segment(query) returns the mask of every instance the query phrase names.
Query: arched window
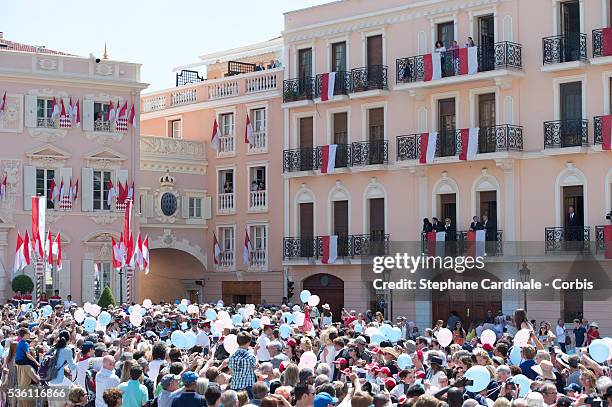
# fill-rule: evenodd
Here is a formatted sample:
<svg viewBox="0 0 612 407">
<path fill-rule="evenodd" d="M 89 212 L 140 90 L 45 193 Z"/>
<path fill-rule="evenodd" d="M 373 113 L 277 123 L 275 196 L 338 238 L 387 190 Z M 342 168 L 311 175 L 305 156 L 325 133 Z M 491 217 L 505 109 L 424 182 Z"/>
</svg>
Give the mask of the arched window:
<svg viewBox="0 0 612 407">
<path fill-rule="evenodd" d="M 448 176 L 447 172 L 443 172 L 441 177 L 434 185 L 432 189 L 432 211 L 431 216 L 436 217 L 443 222 L 443 220 L 447 217 L 451 219 L 453 225 L 459 230 L 459 221 L 458 217 L 460 213 L 459 202 L 459 189 L 455 180 Z"/>
</svg>

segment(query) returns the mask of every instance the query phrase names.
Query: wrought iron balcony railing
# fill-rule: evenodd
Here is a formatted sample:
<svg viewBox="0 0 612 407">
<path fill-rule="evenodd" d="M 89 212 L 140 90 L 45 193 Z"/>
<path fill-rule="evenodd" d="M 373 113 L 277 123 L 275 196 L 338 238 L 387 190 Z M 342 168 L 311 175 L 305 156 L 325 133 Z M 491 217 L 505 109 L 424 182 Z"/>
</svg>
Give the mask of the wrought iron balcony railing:
<svg viewBox="0 0 612 407">
<path fill-rule="evenodd" d="M 54 119 L 42 117 L 38 117 L 37 120 L 37 127 L 40 128 L 59 128 L 59 121 L 58 121 Z"/>
<path fill-rule="evenodd" d="M 283 155 L 283 170 L 285 173 L 292 172 L 307 171 L 315 169 L 317 150 L 313 148 L 300 148 L 296 149 L 284 150 Z"/>
<path fill-rule="evenodd" d="M 436 150 L 435 157 L 444 157 L 455 156 L 457 152 L 457 146 L 458 130 L 452 128 L 448 128 L 443 130 L 439 132 L 436 145 Z"/>
<path fill-rule="evenodd" d="M 388 140 L 372 140 L 374 141 L 354 142 L 351 145 L 351 166 L 358 166 L 382 164 L 388 164 Z"/>
<path fill-rule="evenodd" d="M 351 149 L 350 145 L 346 144 L 336 144 L 335 168 L 345 168 L 351 166 Z M 316 147 L 316 160 L 314 169 L 321 169 L 323 165 L 323 146 Z"/>
<path fill-rule="evenodd" d="M 588 120 L 584 119 L 565 119 L 567 120 L 548 121 L 544 122 L 544 149 L 584 146 L 588 145 Z"/>
<path fill-rule="evenodd" d="M 468 231 L 455 231 L 455 240 L 448 240 L 437 244 L 435 249 L 431 246 L 437 243 L 428 241 L 426 232 L 421 234 L 421 253 L 432 255 L 430 249 L 437 250 L 440 244 L 444 249 L 444 255 L 468 255 L 471 251 L 473 255 L 478 255 L 478 249 L 476 246 L 476 242 L 468 240 Z M 499 256 L 503 255 L 503 230 L 497 230 L 495 231 L 488 231 L 483 249 L 486 256 Z M 442 254 L 436 251 L 436 256 Z"/>
<path fill-rule="evenodd" d="M 569 33 L 569 34 L 547 37 L 542 39 L 543 55 L 543 65 L 577 61 L 587 61 L 587 39 L 586 34 L 580 33 Z"/>
<path fill-rule="evenodd" d="M 334 90 L 334 96 L 341 95 L 347 95 L 350 91 L 351 84 L 350 79 L 351 77 L 350 72 L 344 71 L 340 71 L 335 73 Z M 317 74 L 315 81 L 315 97 L 321 97 L 322 91 L 322 82 L 323 74 Z"/>
<path fill-rule="evenodd" d="M 388 254 L 389 250 L 389 236 L 381 231 L 370 234 L 354 235 L 349 235 L 344 233 L 338 234 L 338 258 L 353 258 L 361 256 L 379 255 Z M 315 237 L 285 237 L 283 240 L 283 259 L 287 260 L 306 259 L 312 258 L 317 259 L 323 256 L 323 236 L 317 236 Z"/>
<path fill-rule="evenodd" d="M 576 227 L 545 227 L 545 251 L 588 251 L 590 248 L 590 226 L 578 226 Z"/>
<path fill-rule="evenodd" d="M 599 144 L 603 144 L 603 138 L 602 117 L 604 116 L 595 116 L 594 119 L 594 143 L 595 145 Z"/>
<path fill-rule="evenodd" d="M 520 44 L 505 41 L 485 46 L 478 46 L 478 72 L 483 72 L 504 69 L 522 69 L 522 48 Z M 424 55 L 419 55 L 396 60 L 396 83 L 406 83 L 424 81 L 425 77 Z M 459 49 L 453 49 L 441 53 L 441 65 L 442 77 L 460 76 L 459 63 Z"/>
<path fill-rule="evenodd" d="M 287 80 L 283 80 L 283 102 L 293 102 L 303 100 L 309 100 L 313 98 L 314 92 L 314 77 L 305 77 L 303 78 L 299 78 Z"/>
<path fill-rule="evenodd" d="M 372 90 L 384 90 L 388 89 L 387 72 L 387 66 L 381 65 L 374 65 L 370 66 L 352 69 L 350 73 L 351 77 L 351 92 L 360 92 Z"/>
<path fill-rule="evenodd" d="M 610 55 L 604 49 L 604 39 L 603 28 L 599 28 L 601 29 L 596 29 L 592 30 L 592 38 L 593 58 L 601 57 Z"/>
</svg>

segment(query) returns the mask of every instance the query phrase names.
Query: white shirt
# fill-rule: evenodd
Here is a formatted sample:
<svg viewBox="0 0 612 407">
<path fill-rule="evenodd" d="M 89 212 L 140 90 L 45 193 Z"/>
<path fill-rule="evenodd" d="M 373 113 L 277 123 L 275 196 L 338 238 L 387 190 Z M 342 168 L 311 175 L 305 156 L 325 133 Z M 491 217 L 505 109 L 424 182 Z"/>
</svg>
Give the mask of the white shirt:
<svg viewBox="0 0 612 407">
<path fill-rule="evenodd" d="M 76 371 L 76 378 L 73 377 L 73 382 L 81 387 L 85 388 L 85 384 L 86 372 L 89 368 L 90 364 L 91 364 L 93 370 L 99 372 L 102 368 L 102 363 L 103 357 L 99 357 L 97 358 L 90 358 L 80 361 L 76 363 L 77 368 Z"/>
<path fill-rule="evenodd" d="M 64 306 L 65 310 L 68 310 L 71 306 L 76 305 L 76 303 L 70 300 L 65 300 L 64 302 Z"/>
<path fill-rule="evenodd" d="M 160 367 L 164 364 L 164 360 L 156 360 L 158 359 L 151 361 L 149 364 L 149 370 L 148 375 L 151 380 L 156 384 L 157 382 L 157 377 L 159 374 Z"/>
<path fill-rule="evenodd" d="M 559 343 L 565 343 L 566 341 L 566 335 L 565 328 L 562 326 L 557 325 L 556 328 L 556 335 Z"/>
<path fill-rule="evenodd" d="M 107 405 L 103 399 L 103 395 L 104 391 L 110 388 L 116 388 L 120 384 L 120 380 L 118 376 L 112 371 L 105 369 L 101 369 L 96 376 L 95 380 L 96 386 L 96 390 L 95 407 L 107 407 Z"/>
<path fill-rule="evenodd" d="M 258 361 L 270 361 L 271 358 L 269 353 L 267 347 L 270 342 L 270 341 L 266 334 L 262 332 L 262 335 L 258 338 L 257 343 L 259 346 L 257 353 L 257 357 Z"/>
</svg>

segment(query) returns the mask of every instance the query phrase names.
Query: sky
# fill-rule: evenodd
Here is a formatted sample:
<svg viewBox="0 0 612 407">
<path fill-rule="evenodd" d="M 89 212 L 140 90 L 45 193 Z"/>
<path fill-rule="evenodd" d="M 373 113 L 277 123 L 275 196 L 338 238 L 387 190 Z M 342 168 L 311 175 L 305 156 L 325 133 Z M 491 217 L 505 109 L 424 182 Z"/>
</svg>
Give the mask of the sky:
<svg viewBox="0 0 612 407">
<path fill-rule="evenodd" d="M 175 85 L 175 74 L 171 72 L 173 67 L 196 62 L 198 55 L 229 49 L 267 40 L 279 36 L 283 28 L 283 12 L 330 2 L 332 0 L 226 0 L 222 1 L 200 0 L 108 0 L 101 1 L 82 0 L 19 0 L 4 5 L 0 14 L 0 31 L 4 31 L 4 38 L 12 41 L 41 46 L 81 56 L 96 55 L 101 56 L 106 42 L 109 58 L 142 64 L 141 81 L 151 84 L 145 92 L 167 88 Z"/>
</svg>

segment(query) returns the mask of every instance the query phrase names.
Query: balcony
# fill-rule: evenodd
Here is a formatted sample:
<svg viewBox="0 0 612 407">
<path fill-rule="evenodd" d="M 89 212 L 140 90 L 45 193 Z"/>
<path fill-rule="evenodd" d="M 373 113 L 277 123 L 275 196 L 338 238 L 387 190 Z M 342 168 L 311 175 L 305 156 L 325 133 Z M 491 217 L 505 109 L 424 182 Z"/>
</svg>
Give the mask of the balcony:
<svg viewBox="0 0 612 407">
<path fill-rule="evenodd" d="M 234 193 L 219 193 L 218 196 L 218 201 L 217 212 L 220 214 L 230 214 L 235 212 Z"/>
<path fill-rule="evenodd" d="M 232 251 L 225 251 L 225 250 L 220 252 L 219 257 L 219 262 L 218 267 L 221 269 L 227 270 L 231 270 L 233 268 L 234 264 L 234 252 Z"/>
<path fill-rule="evenodd" d="M 283 103 L 295 102 L 312 100 L 314 93 L 314 77 L 305 77 L 303 78 L 299 78 L 287 80 L 283 80 Z"/>
<path fill-rule="evenodd" d="M 252 250 L 251 253 L 250 261 L 250 265 L 251 269 L 261 270 L 266 268 L 267 264 L 267 259 L 266 250 Z"/>
<path fill-rule="evenodd" d="M 347 144 L 336 144 L 335 169 L 350 167 L 351 165 L 351 146 Z M 321 169 L 323 166 L 323 151 L 322 146 L 318 146 L 315 151 L 316 159 L 313 169 Z"/>
<path fill-rule="evenodd" d="M 373 140 L 375 141 L 353 142 L 351 145 L 351 166 L 362 166 L 371 165 L 388 164 L 388 140 Z"/>
<path fill-rule="evenodd" d="M 602 149 L 603 147 L 604 142 L 603 131 L 603 120 L 602 120 L 604 116 L 597 116 L 595 117 L 594 118 L 594 145 L 602 145 Z"/>
<path fill-rule="evenodd" d="M 258 191 L 249 191 L 249 211 L 259 212 L 260 211 L 267 211 L 267 190 L 260 190 Z"/>
<path fill-rule="evenodd" d="M 357 93 L 371 91 L 380 91 L 388 89 L 387 70 L 387 66 L 379 65 L 374 65 L 370 66 L 352 69 L 350 73 L 351 87 L 351 93 Z"/>
<path fill-rule="evenodd" d="M 544 131 L 544 149 L 556 149 L 570 147 L 580 147 L 588 145 L 588 120 L 578 119 L 569 119 L 565 120 L 548 121 L 543 123 Z"/>
<path fill-rule="evenodd" d="M 335 96 L 348 95 L 350 91 L 351 87 L 351 76 L 350 72 L 342 71 L 338 71 L 340 72 L 335 72 L 334 91 L 333 95 Z M 323 74 L 317 74 L 315 80 L 315 97 L 320 99 L 322 92 L 322 82 Z"/>
<path fill-rule="evenodd" d="M 604 237 L 604 231 L 605 225 L 599 225 L 595 227 L 596 247 L 596 253 L 601 253 L 605 255 L 606 251 L 606 245 Z M 608 242 L 608 246 L 612 248 L 612 242 Z"/>
<path fill-rule="evenodd" d="M 499 76 L 515 75 L 522 70 L 522 45 L 506 41 L 496 43 L 488 47 L 478 46 L 478 73 L 471 75 L 461 74 L 459 60 L 459 49 L 451 50 L 441 53 L 441 64 L 442 78 L 430 81 L 425 81 L 425 72 L 424 55 L 396 59 L 396 83 L 401 86 L 397 89 L 409 89 L 438 86 L 466 81 L 482 79 L 493 79 Z"/>
<path fill-rule="evenodd" d="M 219 137 L 219 148 L 217 152 L 217 156 L 224 156 L 231 155 L 235 153 L 235 137 L 232 135 L 227 135 Z"/>
<path fill-rule="evenodd" d="M 587 39 L 586 34 L 580 33 L 571 33 L 569 34 L 547 37 L 542 39 L 543 66 L 542 71 L 548 71 L 550 72 L 569 69 L 574 69 L 580 66 L 582 63 L 587 61 Z M 567 64 L 562 67 L 557 64 Z"/>
<path fill-rule="evenodd" d="M 49 118 L 38 117 L 37 120 L 37 127 L 39 128 L 58 129 L 59 127 L 59 121 Z"/>
<path fill-rule="evenodd" d="M 382 233 L 373 233 L 375 234 L 349 235 L 338 235 L 338 258 L 353 258 L 363 256 L 379 255 L 388 254 L 389 250 L 389 235 Z M 283 260 L 320 259 L 323 255 L 323 236 L 316 237 L 285 237 L 283 240 Z"/>
<path fill-rule="evenodd" d="M 523 147 L 523 130 L 522 126 L 518 126 L 506 124 L 480 128 L 478 154 L 493 153 L 500 153 L 514 151 L 522 151 Z M 421 134 L 413 134 L 409 135 L 402 135 L 397 137 L 397 161 L 417 160 L 420 158 L 421 142 Z M 448 145 L 444 146 L 436 145 L 436 157 L 440 157 L 442 152 L 448 150 L 452 150 L 452 146 L 446 137 L 443 141 Z M 460 130 L 455 131 L 455 142 L 458 151 L 461 147 Z"/>
<path fill-rule="evenodd" d="M 432 255 L 434 254 L 438 256 L 453 255 L 459 256 L 470 255 L 474 256 L 478 254 L 478 248 L 475 241 L 468 241 L 468 231 L 456 231 L 455 237 L 455 241 L 444 241 L 443 243 L 433 242 L 428 242 L 426 233 L 422 233 L 421 238 L 421 251 L 423 254 Z M 483 247 L 485 256 L 503 256 L 503 230 L 496 230 L 498 231 L 487 232 L 488 235 Z M 443 249 L 443 254 L 438 251 Z"/>
<path fill-rule="evenodd" d="M 578 227 L 545 227 L 545 248 L 546 252 L 560 252 L 583 251 L 589 251 L 590 247 L 590 226 Z"/>
<path fill-rule="evenodd" d="M 261 130 L 259 131 L 253 131 L 253 142 L 249 143 L 248 150 L 249 153 L 258 153 L 267 152 L 268 148 L 267 143 L 267 130 Z"/>
<path fill-rule="evenodd" d="M 94 131 L 99 132 L 113 132 L 113 123 L 109 121 L 105 121 L 97 120 L 94 123 Z"/>
<path fill-rule="evenodd" d="M 316 149 L 312 148 L 297 148 L 299 149 L 284 150 L 283 155 L 283 173 L 305 171 L 310 171 L 315 169 L 316 157 Z"/>
<path fill-rule="evenodd" d="M 229 98 L 267 92 L 280 92 L 280 85 L 282 80 L 283 68 L 276 68 L 266 70 L 240 74 L 216 79 L 197 81 L 193 83 L 143 96 L 141 100 L 143 114 L 204 102 L 212 102 Z"/>
<path fill-rule="evenodd" d="M 593 58 L 598 58 L 612 55 L 611 51 L 604 48 L 604 28 L 599 28 L 601 29 L 596 29 L 592 30 L 592 38 Z"/>
</svg>

